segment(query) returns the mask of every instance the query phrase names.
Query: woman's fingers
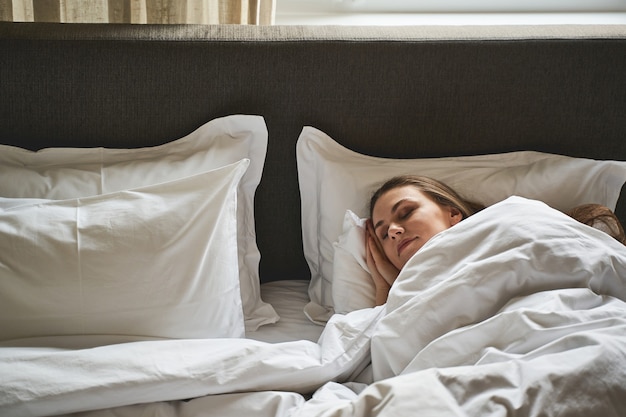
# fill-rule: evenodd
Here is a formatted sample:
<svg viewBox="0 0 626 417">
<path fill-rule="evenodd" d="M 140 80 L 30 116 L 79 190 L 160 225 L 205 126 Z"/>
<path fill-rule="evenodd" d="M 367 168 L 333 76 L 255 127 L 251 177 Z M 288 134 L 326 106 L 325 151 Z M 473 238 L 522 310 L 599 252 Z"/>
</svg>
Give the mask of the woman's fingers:
<svg viewBox="0 0 626 417">
<path fill-rule="evenodd" d="M 377 244 L 376 239 L 370 236 L 368 239 L 367 252 L 368 256 L 366 260 L 370 269 L 370 271 L 375 270 L 377 274 L 379 274 L 381 278 L 385 280 L 388 285 L 391 286 L 397 277 L 399 272 L 395 266 L 393 266 L 384 253 L 379 248 Z"/>
<path fill-rule="evenodd" d="M 375 235 L 371 219 L 368 219 L 367 223 L 367 248 L 368 256 L 372 258 L 369 262 L 371 262 L 376 270 L 389 286 L 391 286 L 399 274 L 399 270 L 389 261 L 383 250 L 379 240 Z M 368 267 L 372 269 L 368 262 Z"/>
<path fill-rule="evenodd" d="M 368 235 L 366 238 L 366 261 L 376 289 L 375 298 L 376 305 L 381 305 L 386 303 L 389 290 L 391 285 L 387 281 L 380 273 L 373 255 L 377 250 L 375 243 L 375 239 Z"/>
<path fill-rule="evenodd" d="M 375 233 L 375 231 L 371 219 L 368 219 L 366 223 L 366 228 L 369 235 L 373 240 L 375 244 L 376 247 L 380 253 L 384 253 L 382 246 L 379 241 Z"/>
</svg>

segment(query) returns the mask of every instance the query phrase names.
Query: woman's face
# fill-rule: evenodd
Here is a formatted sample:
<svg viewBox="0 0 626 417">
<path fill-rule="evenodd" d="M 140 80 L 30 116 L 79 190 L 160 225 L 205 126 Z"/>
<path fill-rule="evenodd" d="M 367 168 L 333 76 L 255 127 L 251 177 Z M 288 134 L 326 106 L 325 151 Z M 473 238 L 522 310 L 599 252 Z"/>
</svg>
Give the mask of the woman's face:
<svg viewBox="0 0 626 417">
<path fill-rule="evenodd" d="M 458 209 L 438 204 L 429 196 L 413 186 L 409 185 L 392 189 L 381 195 L 375 204 L 372 213 L 372 221 L 376 235 L 387 257 L 396 268 L 401 269 L 412 256 L 431 238 L 438 233 L 449 228 L 457 223 L 462 219 L 462 215 Z"/>
</svg>

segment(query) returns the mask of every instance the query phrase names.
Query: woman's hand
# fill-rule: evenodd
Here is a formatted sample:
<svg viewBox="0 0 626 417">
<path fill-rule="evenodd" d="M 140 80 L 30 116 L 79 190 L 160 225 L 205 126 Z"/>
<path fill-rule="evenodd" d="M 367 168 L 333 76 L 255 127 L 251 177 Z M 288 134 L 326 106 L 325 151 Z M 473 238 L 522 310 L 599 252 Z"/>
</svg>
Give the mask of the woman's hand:
<svg viewBox="0 0 626 417">
<path fill-rule="evenodd" d="M 386 302 L 389 290 L 391 286 L 399 274 L 399 270 L 389 261 L 382 248 L 374 232 L 373 226 L 369 218 L 367 222 L 366 243 L 366 261 L 374 282 L 376 290 L 376 304 L 380 305 Z"/>
</svg>

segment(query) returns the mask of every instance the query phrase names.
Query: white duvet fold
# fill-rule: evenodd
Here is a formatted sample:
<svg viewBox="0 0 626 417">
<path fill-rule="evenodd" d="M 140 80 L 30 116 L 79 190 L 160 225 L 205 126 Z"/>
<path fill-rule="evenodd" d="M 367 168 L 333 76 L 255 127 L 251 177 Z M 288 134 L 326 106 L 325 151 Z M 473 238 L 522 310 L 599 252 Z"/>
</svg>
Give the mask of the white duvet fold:
<svg viewBox="0 0 626 417">
<path fill-rule="evenodd" d="M 273 344 L 246 339 L 211 339 L 132 342 L 85 349 L 20 348 L 0 348 L 0 408 L 2 416 L 42 416 L 157 401 L 177 400 L 216 394 L 269 390 L 279 390 L 310 393 L 329 380 L 345 380 L 354 372 L 358 372 L 369 360 L 369 341 L 377 318 L 384 309 L 378 308 L 359 311 L 349 316 L 338 316 L 328 324 L 318 344 L 305 340 Z"/>
<path fill-rule="evenodd" d="M 598 332 L 595 343 L 575 348 L 576 341 L 572 341 L 571 349 L 539 355 L 531 358 L 511 359 L 488 364 L 430 368 L 404 374 L 373 383 L 357 394 L 331 383 L 320 389 L 314 398 L 299 406 L 291 417 L 370 417 L 374 409 L 377 417 L 420 416 L 452 417 L 457 416 L 495 417 L 514 416 L 534 417 L 547 416 L 623 417 L 626 413 L 626 371 L 623 366 L 626 357 L 624 353 L 626 343 L 622 327 L 614 331 Z"/>
</svg>

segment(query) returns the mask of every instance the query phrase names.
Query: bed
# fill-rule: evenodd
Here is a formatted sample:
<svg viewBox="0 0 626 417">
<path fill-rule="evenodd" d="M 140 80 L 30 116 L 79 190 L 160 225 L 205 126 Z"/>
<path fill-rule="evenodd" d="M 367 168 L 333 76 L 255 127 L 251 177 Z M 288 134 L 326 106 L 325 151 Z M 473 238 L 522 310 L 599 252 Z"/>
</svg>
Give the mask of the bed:
<svg viewBox="0 0 626 417">
<path fill-rule="evenodd" d="M 625 223 L 626 141 L 626 27 L 617 25 L 591 26 L 354 27 L 52 24 L 0 22 L 0 415 L 5 416 L 373 416 L 423 415 L 444 416 L 624 416 L 626 407 L 626 247 L 605 232 L 573 220 L 564 212 L 586 202 L 606 205 Z M 364 259 L 363 230 L 369 194 L 389 176 L 411 172 L 435 177 L 489 207 L 431 239 L 403 268 L 384 306 L 374 306 L 371 279 Z"/>
</svg>

